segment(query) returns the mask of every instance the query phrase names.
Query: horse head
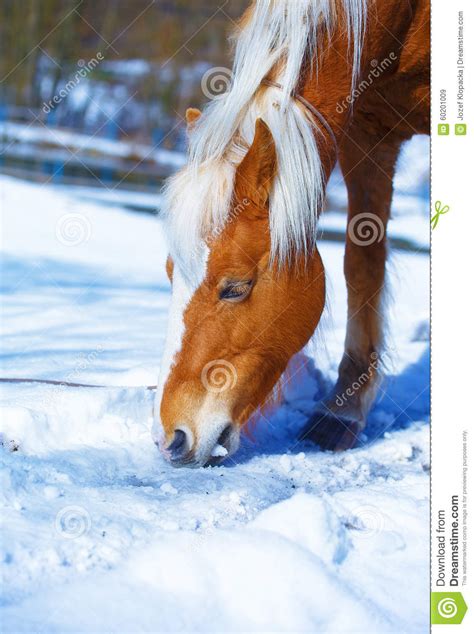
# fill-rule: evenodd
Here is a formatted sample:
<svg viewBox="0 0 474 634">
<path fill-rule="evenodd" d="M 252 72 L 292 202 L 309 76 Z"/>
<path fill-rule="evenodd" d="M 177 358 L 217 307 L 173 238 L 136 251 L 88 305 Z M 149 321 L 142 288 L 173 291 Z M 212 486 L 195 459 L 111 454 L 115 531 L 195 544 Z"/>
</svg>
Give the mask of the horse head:
<svg viewBox="0 0 474 634">
<path fill-rule="evenodd" d="M 323 266 L 317 250 L 313 250 L 310 258 L 298 255 L 285 263 L 275 262 L 271 256 L 271 242 L 269 202 L 278 168 L 275 144 L 269 128 L 261 118 L 256 121 L 253 141 L 235 171 L 230 201 L 231 210 L 223 227 L 203 240 L 191 267 L 184 265 L 178 253 L 171 253 L 167 261 L 167 271 L 173 288 L 167 340 L 155 405 L 154 438 L 166 458 L 175 466 L 215 464 L 238 449 L 240 431 L 253 412 L 268 400 L 292 356 L 308 342 L 318 324 L 325 302 L 325 280 Z M 196 110 L 188 112 L 188 126 L 196 126 Z"/>
</svg>

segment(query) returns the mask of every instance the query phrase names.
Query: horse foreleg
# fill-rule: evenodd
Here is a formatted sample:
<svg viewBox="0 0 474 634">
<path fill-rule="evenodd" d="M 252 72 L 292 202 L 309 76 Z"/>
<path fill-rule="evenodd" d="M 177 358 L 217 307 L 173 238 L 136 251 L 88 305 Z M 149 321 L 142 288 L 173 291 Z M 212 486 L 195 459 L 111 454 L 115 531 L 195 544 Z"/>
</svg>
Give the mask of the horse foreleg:
<svg viewBox="0 0 474 634">
<path fill-rule="evenodd" d="M 386 229 L 390 213 L 395 165 L 400 146 L 400 140 L 387 137 L 373 148 L 377 141 L 351 131 L 351 138 L 346 141 L 341 149 L 340 162 L 348 191 L 349 204 L 344 267 L 348 296 L 348 317 L 344 353 L 339 366 L 336 385 L 328 397 L 320 403 L 301 436 L 312 440 L 324 449 L 341 450 L 354 446 L 360 433 L 365 427 L 367 415 L 373 403 L 380 380 L 383 361 L 383 298 L 387 250 Z"/>
</svg>

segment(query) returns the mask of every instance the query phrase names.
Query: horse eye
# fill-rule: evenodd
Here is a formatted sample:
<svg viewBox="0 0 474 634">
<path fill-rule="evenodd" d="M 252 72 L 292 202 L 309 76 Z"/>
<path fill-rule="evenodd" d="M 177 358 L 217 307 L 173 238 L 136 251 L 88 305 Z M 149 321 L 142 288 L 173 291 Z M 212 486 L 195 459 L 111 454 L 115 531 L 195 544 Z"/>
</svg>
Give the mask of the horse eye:
<svg viewBox="0 0 474 634">
<path fill-rule="evenodd" d="M 219 299 L 224 300 L 230 302 L 238 302 L 244 300 L 249 294 L 252 287 L 252 281 L 243 281 L 227 282 L 224 287 L 220 289 L 219 294 Z"/>
</svg>

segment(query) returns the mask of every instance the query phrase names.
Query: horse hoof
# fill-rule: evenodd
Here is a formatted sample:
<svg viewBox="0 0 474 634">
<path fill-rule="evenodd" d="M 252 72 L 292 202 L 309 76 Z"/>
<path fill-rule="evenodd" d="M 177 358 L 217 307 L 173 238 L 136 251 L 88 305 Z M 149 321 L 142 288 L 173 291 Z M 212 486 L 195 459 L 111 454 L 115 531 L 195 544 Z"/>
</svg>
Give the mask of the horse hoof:
<svg viewBox="0 0 474 634">
<path fill-rule="evenodd" d="M 359 422 L 337 415 L 331 412 L 316 412 L 309 420 L 307 424 L 299 436 L 299 440 L 309 440 L 319 446 L 322 450 L 333 451 L 342 451 L 353 448 L 357 442 L 359 433 L 362 428 Z"/>
</svg>

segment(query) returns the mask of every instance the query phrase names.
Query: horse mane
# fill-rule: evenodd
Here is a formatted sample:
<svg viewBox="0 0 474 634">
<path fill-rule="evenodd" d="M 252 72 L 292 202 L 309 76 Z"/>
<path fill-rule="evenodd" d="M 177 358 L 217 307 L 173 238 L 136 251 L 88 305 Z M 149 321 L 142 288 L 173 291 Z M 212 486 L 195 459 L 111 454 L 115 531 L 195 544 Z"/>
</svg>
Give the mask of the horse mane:
<svg viewBox="0 0 474 634">
<path fill-rule="evenodd" d="M 190 134 L 189 161 L 186 167 L 169 179 L 164 191 L 164 212 L 171 254 L 185 275 L 191 275 L 197 258 L 201 259 L 206 239 L 222 230 L 232 212 L 231 205 L 236 168 L 245 155 L 253 140 L 256 119 L 260 117 L 267 123 L 274 138 L 278 161 L 278 171 L 270 197 L 271 260 L 278 263 L 286 263 L 296 254 L 307 254 L 315 245 L 317 218 L 323 202 L 324 176 L 317 144 L 320 127 L 306 109 L 291 96 L 297 85 L 304 63 L 309 62 L 317 67 L 318 47 L 325 36 L 330 37 L 336 23 L 346 22 L 348 41 L 352 44 L 353 82 L 358 74 L 366 16 L 366 0 L 256 0 L 244 15 L 235 38 L 235 53 L 230 90 L 209 103 Z M 262 86 L 262 80 L 271 75 L 283 88 Z"/>
</svg>

